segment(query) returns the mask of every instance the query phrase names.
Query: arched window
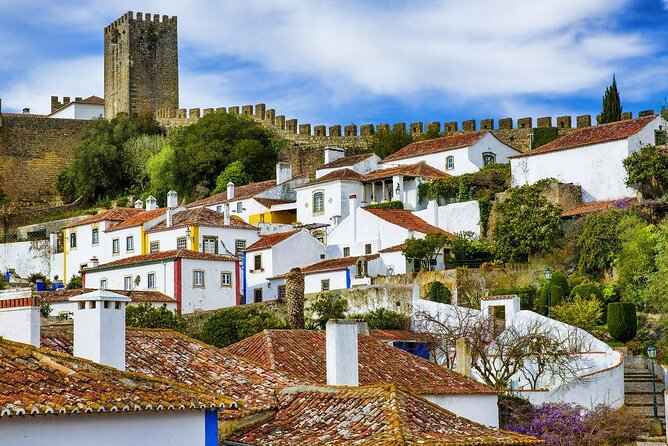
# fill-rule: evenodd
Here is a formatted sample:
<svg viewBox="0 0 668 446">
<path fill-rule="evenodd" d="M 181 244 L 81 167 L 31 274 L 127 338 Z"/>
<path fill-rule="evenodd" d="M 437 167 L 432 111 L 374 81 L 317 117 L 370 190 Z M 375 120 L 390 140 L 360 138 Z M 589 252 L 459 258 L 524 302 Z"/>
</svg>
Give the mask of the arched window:
<svg viewBox="0 0 668 446">
<path fill-rule="evenodd" d="M 313 192 L 312 202 L 313 206 L 313 214 L 320 214 L 324 213 L 324 191 L 320 190 Z"/>
<path fill-rule="evenodd" d="M 448 156 L 446 159 L 446 170 L 450 170 L 454 169 L 454 156 Z"/>
<path fill-rule="evenodd" d="M 490 165 L 496 163 L 496 155 L 492 152 L 487 152 L 483 153 L 483 165 L 485 166 Z"/>
<path fill-rule="evenodd" d="M 365 257 L 360 257 L 356 262 L 356 276 L 357 278 L 366 277 L 368 276 L 368 261 Z"/>
</svg>

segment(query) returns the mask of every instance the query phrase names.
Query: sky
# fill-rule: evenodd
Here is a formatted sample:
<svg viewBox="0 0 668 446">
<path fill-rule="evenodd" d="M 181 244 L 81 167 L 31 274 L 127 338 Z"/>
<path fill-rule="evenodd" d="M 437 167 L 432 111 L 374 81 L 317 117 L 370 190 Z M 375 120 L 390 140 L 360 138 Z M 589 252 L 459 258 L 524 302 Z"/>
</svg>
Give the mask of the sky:
<svg viewBox="0 0 668 446">
<path fill-rule="evenodd" d="M 389 0 L 198 0 L 0 0 L 0 96 L 4 112 L 16 112 L 27 106 L 34 113 L 49 113 L 51 96 L 103 96 L 103 27 L 130 10 L 178 16 L 179 42 L 180 107 L 201 108 L 262 103 L 299 122 L 326 125 L 512 118 L 600 113 L 603 92 L 615 73 L 624 111 L 659 110 L 668 96 L 668 0 L 413 0 L 409 1 Z"/>
</svg>

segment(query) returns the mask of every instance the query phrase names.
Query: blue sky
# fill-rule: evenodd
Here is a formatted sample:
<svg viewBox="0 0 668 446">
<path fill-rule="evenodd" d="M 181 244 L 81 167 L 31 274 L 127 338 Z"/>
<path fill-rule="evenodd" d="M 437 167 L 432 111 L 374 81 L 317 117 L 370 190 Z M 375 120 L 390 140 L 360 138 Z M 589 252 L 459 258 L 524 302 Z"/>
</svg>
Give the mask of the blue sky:
<svg viewBox="0 0 668 446">
<path fill-rule="evenodd" d="M 99 0 L 0 0 L 0 95 L 4 112 L 30 107 L 33 112 L 48 112 L 50 96 L 103 96 L 102 28 L 128 10 L 179 16 L 179 31 L 181 108 L 253 104 L 263 102 L 281 114 L 314 124 L 333 124 L 462 120 L 471 119 L 599 113 L 602 93 L 615 72 L 625 110 L 659 109 L 668 95 L 667 75 L 668 67 L 668 10 L 662 0 L 556 0 L 381 1 L 215 0 L 119 0 L 112 2 Z"/>
</svg>

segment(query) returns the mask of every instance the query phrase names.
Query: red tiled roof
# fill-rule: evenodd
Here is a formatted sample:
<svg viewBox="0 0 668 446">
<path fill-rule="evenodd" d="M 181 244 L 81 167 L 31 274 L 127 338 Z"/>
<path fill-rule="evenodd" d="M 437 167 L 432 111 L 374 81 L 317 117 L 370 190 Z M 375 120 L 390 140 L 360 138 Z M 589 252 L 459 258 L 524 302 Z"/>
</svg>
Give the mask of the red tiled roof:
<svg viewBox="0 0 668 446">
<path fill-rule="evenodd" d="M 517 294 L 508 294 L 504 295 L 500 295 L 484 296 L 479 299 L 483 300 L 509 300 L 518 297 Z"/>
<path fill-rule="evenodd" d="M 150 233 L 190 226 L 205 227 L 228 228 L 241 229 L 258 231 L 257 227 L 247 223 L 240 219 L 236 218 L 230 218 L 230 224 L 225 226 L 225 221 L 224 214 L 207 208 L 193 208 L 191 209 L 181 210 L 172 215 L 172 225 L 168 229 L 166 219 L 158 223 L 146 232 Z"/>
<path fill-rule="evenodd" d="M 270 209 L 273 205 L 284 204 L 292 203 L 296 203 L 296 200 L 291 200 L 273 199 L 269 198 L 255 197 L 254 200 L 263 206 Z"/>
<path fill-rule="evenodd" d="M 117 230 L 124 229 L 141 225 L 150 221 L 166 213 L 166 209 L 157 209 L 149 211 L 144 210 L 144 211 L 130 217 L 119 223 L 112 225 L 106 232 L 116 231 Z"/>
<path fill-rule="evenodd" d="M 130 297 L 133 303 L 142 303 L 146 302 L 163 303 L 172 303 L 177 301 L 175 299 L 160 292 L 156 291 L 122 290 L 107 290 L 112 292 Z M 37 298 L 39 303 L 51 303 L 68 302 L 69 298 L 93 291 L 95 290 L 89 287 L 85 289 L 74 289 L 70 290 L 64 289 L 53 291 L 45 291 L 37 293 Z"/>
<path fill-rule="evenodd" d="M 422 398 L 401 390 L 390 384 L 361 387 L 303 386 L 284 389 L 279 395 L 280 409 L 273 418 L 243 428 L 228 438 L 233 441 L 261 446 L 280 446 L 291 444 L 314 446 L 345 445 L 376 445 L 381 446 L 402 445 L 449 446 L 476 445 L 480 446 L 523 445 L 540 444 L 540 439 L 487 427 L 458 416 Z"/>
<path fill-rule="evenodd" d="M 100 97 L 93 95 L 78 101 L 76 101 L 76 103 L 89 104 L 100 105 L 104 105 L 105 103 L 105 99 Z"/>
<path fill-rule="evenodd" d="M 257 241 L 248 247 L 246 248 L 246 252 L 254 251 L 258 250 L 267 249 L 272 247 L 280 243 L 294 235 L 302 231 L 300 230 L 295 230 L 297 231 L 292 231 L 272 234 L 264 235 Z"/>
<path fill-rule="evenodd" d="M 361 386 L 388 382 L 415 393 L 427 395 L 496 393 L 494 390 L 476 381 L 399 349 L 385 344 L 369 336 L 359 335 L 359 378 Z M 304 381 L 322 384 L 326 383 L 325 331 L 312 330 L 266 330 L 243 340 L 226 348 L 228 352 L 241 356 L 275 370 L 281 371 Z"/>
<path fill-rule="evenodd" d="M 2 116 L 7 117 L 15 117 L 34 118 L 46 118 L 47 115 L 38 114 L 26 113 L 2 113 Z"/>
<path fill-rule="evenodd" d="M 562 217 L 571 217 L 606 211 L 612 209 L 623 209 L 632 205 L 637 201 L 633 196 L 616 200 L 602 201 L 586 203 L 582 204 L 563 212 Z"/>
<path fill-rule="evenodd" d="M 61 353 L 0 339 L 0 393 L 0 417 L 23 415 L 61 414 L 159 410 L 200 410 L 215 407 L 236 407 L 236 403 L 230 398 L 211 392 L 207 393 L 199 387 L 188 387 L 180 383 L 153 378 L 97 364 L 93 362 Z"/>
<path fill-rule="evenodd" d="M 435 342 L 431 334 L 414 332 L 409 330 L 394 330 L 372 329 L 368 331 L 370 336 L 380 341 L 414 342 Z"/>
<path fill-rule="evenodd" d="M 450 175 L 440 170 L 430 166 L 425 162 L 423 161 L 415 164 L 398 166 L 384 169 L 378 169 L 370 173 L 363 175 L 362 181 L 372 181 L 386 178 L 390 178 L 396 175 L 401 175 L 411 177 L 419 177 L 430 180 L 440 178 L 448 177 Z"/>
<path fill-rule="evenodd" d="M 315 185 L 326 183 L 333 181 L 361 181 L 364 176 L 350 169 L 342 168 L 333 171 L 313 181 L 307 183 L 295 188 L 295 189 L 309 187 Z"/>
<path fill-rule="evenodd" d="M 322 169 L 337 168 L 351 166 L 364 161 L 370 157 L 374 156 L 374 153 L 363 153 L 361 154 L 341 157 L 322 166 L 318 170 Z"/>
<path fill-rule="evenodd" d="M 120 208 L 116 208 L 102 211 L 98 213 L 70 223 L 67 225 L 63 226 L 63 229 L 72 227 L 76 227 L 84 225 L 108 220 L 109 221 L 122 222 L 132 217 L 147 211 L 142 209 L 118 207 Z"/>
<path fill-rule="evenodd" d="M 232 256 L 192 251 L 191 250 L 179 249 L 134 256 L 125 258 L 99 265 L 96 267 L 89 267 L 82 270 L 85 272 L 91 272 L 104 269 L 112 269 L 133 264 L 154 262 L 164 260 L 169 260 L 179 258 L 200 260 L 223 261 L 227 261 L 238 262 L 238 258 Z"/>
<path fill-rule="evenodd" d="M 230 201 L 234 201 L 250 198 L 262 192 L 264 192 L 276 186 L 276 180 L 266 180 L 268 181 L 256 182 L 241 186 L 235 186 L 234 191 L 234 198 L 231 200 L 227 200 L 227 191 L 205 198 L 193 202 L 187 205 L 188 208 L 203 206 L 208 206 L 220 204 Z"/>
<path fill-rule="evenodd" d="M 629 119 L 616 122 L 577 129 L 557 139 L 534 150 L 519 155 L 515 155 L 510 158 L 519 158 L 570 149 L 594 144 L 598 144 L 627 138 L 640 131 L 654 120 L 658 116 L 654 115 L 642 117 L 633 119 Z"/>
<path fill-rule="evenodd" d="M 396 245 L 382 249 L 377 252 L 381 253 L 386 253 L 402 251 L 406 246 L 406 243 L 401 243 L 403 244 Z"/>
<path fill-rule="evenodd" d="M 469 132 L 422 141 L 417 141 L 409 144 L 393 154 L 390 155 L 383 160 L 383 163 L 396 160 L 437 153 L 469 146 L 474 144 L 487 134 L 487 130 L 475 132 Z"/>
<path fill-rule="evenodd" d="M 453 238 L 456 236 L 426 222 L 415 215 L 411 211 L 405 210 L 366 208 L 365 206 L 364 210 L 371 213 L 377 217 L 388 222 L 406 229 L 426 234 L 433 232 L 440 232 L 446 234 L 449 238 Z"/>
<path fill-rule="evenodd" d="M 355 264 L 360 257 L 363 257 L 369 261 L 380 258 L 379 254 L 372 254 L 374 255 L 369 255 L 353 257 L 348 257 L 328 259 L 300 268 L 303 274 L 321 273 L 322 272 L 342 270 L 346 269 Z M 268 280 L 287 277 L 287 273 L 285 274 L 269 278 Z"/>
<path fill-rule="evenodd" d="M 284 387 L 299 384 L 295 380 L 281 373 L 264 368 L 257 364 L 171 330 L 159 329 L 131 328 L 126 329 L 126 366 L 127 370 L 158 378 L 177 381 L 186 385 L 205 389 L 216 394 L 223 394 L 243 403 L 241 414 L 260 412 L 277 408 L 278 402 L 275 394 Z M 71 353 L 73 344 L 73 332 L 71 327 L 43 327 L 42 332 L 42 345 L 46 348 L 65 353 Z M 229 411 L 222 412 L 224 418 L 231 415 Z"/>
</svg>

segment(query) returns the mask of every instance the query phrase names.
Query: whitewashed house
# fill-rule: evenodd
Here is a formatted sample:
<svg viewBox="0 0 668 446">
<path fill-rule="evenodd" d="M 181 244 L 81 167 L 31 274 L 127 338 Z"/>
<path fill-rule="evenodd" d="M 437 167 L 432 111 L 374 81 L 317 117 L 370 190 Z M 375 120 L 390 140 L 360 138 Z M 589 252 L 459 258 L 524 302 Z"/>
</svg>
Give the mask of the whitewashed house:
<svg viewBox="0 0 668 446">
<path fill-rule="evenodd" d="M 301 267 L 312 264 L 325 258 L 327 247 L 320 241 L 312 236 L 308 231 L 302 230 L 265 235 L 246 249 L 243 262 L 244 271 L 243 276 L 245 303 L 259 302 L 281 298 L 285 297 L 285 287 L 281 284 L 273 286 L 269 278 L 283 275 L 289 272 L 293 267 Z"/>
<path fill-rule="evenodd" d="M 330 173 L 340 169 L 349 169 L 360 174 L 365 174 L 378 169 L 381 158 L 373 153 L 364 153 L 356 155 L 345 156 L 344 149 L 333 147 L 326 147 L 324 150 L 324 165 L 316 170 L 315 178 L 318 179 Z"/>
<path fill-rule="evenodd" d="M 485 130 L 481 131 L 465 133 L 428 140 L 414 142 L 382 160 L 382 166 L 387 167 L 418 163 L 423 161 L 432 167 L 453 175 L 476 172 L 486 165 L 497 163 L 507 163 L 511 156 L 519 154 L 520 152 L 504 143 L 494 136 L 492 132 Z"/>
<path fill-rule="evenodd" d="M 90 264 L 82 270 L 83 286 L 93 288 L 144 291 L 157 291 L 175 299 L 177 310 L 185 314 L 200 310 L 210 310 L 238 305 L 241 303 L 240 293 L 241 285 L 239 259 L 233 256 L 200 252 L 183 249 L 178 249 L 130 257 L 103 264 Z"/>
<path fill-rule="evenodd" d="M 582 187 L 582 201 L 587 202 L 614 200 L 634 196 L 636 192 L 625 184 L 626 174 L 622 161 L 645 145 L 654 145 L 664 142 L 668 123 L 660 116 L 652 115 L 642 117 L 577 129 L 556 140 L 529 152 L 511 157 L 512 185 L 517 186 L 533 184 L 542 179 L 553 178 L 563 183 L 571 183 Z"/>
<path fill-rule="evenodd" d="M 104 117 L 104 99 L 96 96 L 92 96 L 85 98 L 76 97 L 74 101 L 70 101 L 70 97 L 64 97 L 62 102 L 59 101 L 57 96 L 51 96 L 51 112 L 46 118 L 65 119 L 79 119 L 84 120 L 99 119 Z"/>
</svg>

